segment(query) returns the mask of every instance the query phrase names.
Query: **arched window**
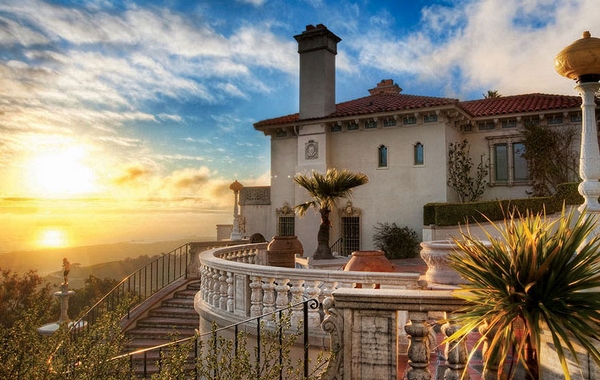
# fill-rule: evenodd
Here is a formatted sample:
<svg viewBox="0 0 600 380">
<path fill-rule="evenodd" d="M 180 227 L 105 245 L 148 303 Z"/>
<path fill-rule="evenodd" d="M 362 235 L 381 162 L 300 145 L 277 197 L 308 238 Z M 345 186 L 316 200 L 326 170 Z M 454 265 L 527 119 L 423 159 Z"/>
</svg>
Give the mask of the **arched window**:
<svg viewBox="0 0 600 380">
<path fill-rule="evenodd" d="M 387 167 L 387 147 L 384 145 L 380 145 L 378 149 L 378 167 L 382 168 L 383 167 Z"/>
<path fill-rule="evenodd" d="M 418 142 L 414 145 L 414 165 L 423 165 L 424 163 L 424 148 L 422 143 Z"/>
</svg>

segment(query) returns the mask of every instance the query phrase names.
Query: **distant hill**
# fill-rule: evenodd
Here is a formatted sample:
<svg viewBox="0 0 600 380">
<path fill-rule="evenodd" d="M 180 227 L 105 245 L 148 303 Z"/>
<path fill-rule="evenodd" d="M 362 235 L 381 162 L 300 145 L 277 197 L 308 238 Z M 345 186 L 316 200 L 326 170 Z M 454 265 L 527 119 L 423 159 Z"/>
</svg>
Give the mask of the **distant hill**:
<svg viewBox="0 0 600 380">
<path fill-rule="evenodd" d="M 62 261 L 65 256 L 74 267 L 91 267 L 103 263 L 108 263 L 146 255 L 150 257 L 171 251 L 192 241 L 184 240 L 147 243 L 122 243 L 54 249 L 0 253 L 0 269 L 9 269 L 18 273 L 24 273 L 30 270 L 37 270 L 39 275 L 43 276 L 62 270 Z M 197 241 L 208 240 L 210 239 L 193 239 Z M 93 274 L 97 277 L 103 276 Z"/>
<path fill-rule="evenodd" d="M 127 258 L 123 260 L 109 262 L 87 266 L 72 265 L 69 275 L 69 289 L 74 290 L 84 287 L 85 283 L 84 281 L 92 275 L 100 279 L 111 278 L 119 281 L 140 268 L 159 257 L 159 255 L 155 255 L 151 257 L 147 255 L 143 255 L 136 258 Z M 60 270 L 48 274 L 45 278 L 52 286 L 55 290 L 59 290 L 59 287 L 63 280 L 63 272 Z"/>
</svg>

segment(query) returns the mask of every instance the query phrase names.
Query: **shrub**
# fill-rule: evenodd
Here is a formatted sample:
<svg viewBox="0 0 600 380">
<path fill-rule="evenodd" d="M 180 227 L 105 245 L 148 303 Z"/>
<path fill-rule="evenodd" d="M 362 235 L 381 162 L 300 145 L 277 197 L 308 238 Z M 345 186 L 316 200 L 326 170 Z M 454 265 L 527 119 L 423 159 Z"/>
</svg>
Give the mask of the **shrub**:
<svg viewBox="0 0 600 380">
<path fill-rule="evenodd" d="M 417 233 L 408 227 L 399 227 L 394 223 L 391 224 L 387 223 L 378 223 L 374 227 L 374 231 L 373 242 L 377 248 L 385 252 L 386 257 L 390 259 L 396 259 L 411 258 L 416 256 L 418 252 L 419 242 Z"/>
</svg>

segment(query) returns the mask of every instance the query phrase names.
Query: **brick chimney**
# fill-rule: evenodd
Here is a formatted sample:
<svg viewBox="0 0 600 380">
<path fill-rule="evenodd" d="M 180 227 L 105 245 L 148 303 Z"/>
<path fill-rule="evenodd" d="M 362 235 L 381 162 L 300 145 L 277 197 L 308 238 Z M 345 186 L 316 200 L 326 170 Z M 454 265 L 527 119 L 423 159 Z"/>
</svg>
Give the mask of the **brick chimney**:
<svg viewBox="0 0 600 380">
<path fill-rule="evenodd" d="M 394 84 L 392 79 L 386 79 L 378 83 L 376 88 L 370 89 L 369 90 L 370 95 L 383 94 L 399 94 L 402 90 L 403 89 L 398 86 L 398 84 Z"/>
<path fill-rule="evenodd" d="M 335 112 L 335 56 L 337 52 L 337 43 L 342 40 L 321 24 L 316 26 L 308 25 L 305 31 L 293 37 L 298 41 L 298 52 L 300 56 L 300 119 L 323 117 Z"/>
</svg>

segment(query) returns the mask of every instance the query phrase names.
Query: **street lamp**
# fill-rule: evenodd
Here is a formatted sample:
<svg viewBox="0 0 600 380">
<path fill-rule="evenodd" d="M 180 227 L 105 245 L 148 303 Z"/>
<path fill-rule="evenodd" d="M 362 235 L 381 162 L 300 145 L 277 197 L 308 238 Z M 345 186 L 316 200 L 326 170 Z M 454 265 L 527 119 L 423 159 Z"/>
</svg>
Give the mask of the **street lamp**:
<svg viewBox="0 0 600 380">
<path fill-rule="evenodd" d="M 584 203 L 579 207 L 580 212 L 587 212 L 600 217 L 600 204 L 598 200 L 600 196 L 600 152 L 598 142 L 598 133 L 595 114 L 596 103 L 595 94 L 600 88 L 600 39 L 591 37 L 590 31 L 585 31 L 582 38 L 574 42 L 558 53 L 554 61 L 556 71 L 561 75 L 577 81 L 575 88 L 580 94 L 582 98 L 582 129 L 579 172 L 582 180 L 578 188 L 580 193 L 584 198 Z M 597 225 L 596 234 L 600 233 L 600 226 Z"/>
<path fill-rule="evenodd" d="M 238 200 L 238 196 L 239 192 L 243 189 L 243 185 L 236 180 L 236 181 L 231 184 L 229 188 L 234 191 L 234 200 L 235 200 L 234 204 L 233 225 L 232 232 L 229 240 L 236 241 L 242 240 L 242 235 L 239 228 Z"/>
</svg>

